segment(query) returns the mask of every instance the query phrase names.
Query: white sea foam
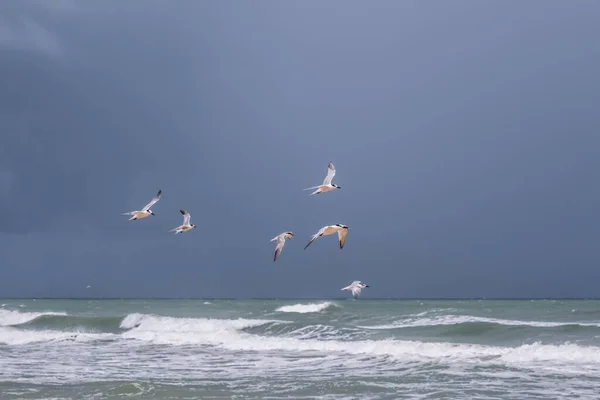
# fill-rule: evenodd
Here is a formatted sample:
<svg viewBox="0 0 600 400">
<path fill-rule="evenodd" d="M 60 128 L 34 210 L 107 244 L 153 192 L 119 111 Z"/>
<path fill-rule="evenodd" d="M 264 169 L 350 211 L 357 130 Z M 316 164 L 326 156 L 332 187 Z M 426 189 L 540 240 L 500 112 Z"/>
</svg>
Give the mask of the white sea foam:
<svg viewBox="0 0 600 400">
<path fill-rule="evenodd" d="M 122 334 L 125 338 L 151 342 L 159 344 L 176 345 L 195 344 L 216 347 L 231 351 L 242 351 L 265 352 L 276 354 L 302 353 L 334 356 L 335 354 L 390 358 L 404 362 L 421 362 L 483 364 L 507 364 L 520 367 L 545 369 L 567 364 L 579 372 L 600 372 L 600 347 L 573 344 L 549 345 L 537 343 L 513 347 L 437 342 L 427 342 L 400 340 L 358 340 L 354 341 L 306 339 L 296 337 L 264 336 L 244 332 L 242 329 L 278 321 L 241 319 L 176 318 L 137 314 L 132 314 L 124 319 L 122 326 L 130 326 L 134 321 L 137 326 Z"/>
<path fill-rule="evenodd" d="M 573 325 L 600 327 L 600 322 L 561 322 L 539 321 L 529 321 L 511 320 L 463 315 L 444 315 L 436 317 L 422 318 L 415 318 L 421 314 L 417 314 L 410 318 L 404 319 L 391 324 L 368 326 L 360 326 L 360 328 L 377 330 L 432 326 L 443 325 L 454 325 L 466 323 L 489 323 L 501 325 L 512 326 L 552 327 L 568 326 Z"/>
<path fill-rule="evenodd" d="M 281 312 L 298 313 L 314 313 L 322 311 L 330 307 L 336 306 L 331 302 L 325 302 L 321 303 L 298 304 L 283 306 L 276 309 L 275 311 Z"/>
<path fill-rule="evenodd" d="M 73 341 L 87 341 L 108 338 L 115 335 L 106 333 L 100 334 L 87 333 L 71 332 L 51 330 L 43 330 L 39 331 L 33 330 L 22 330 L 10 327 L 0 327 L 0 344 L 15 345 L 21 345 L 39 342 Z"/>
<path fill-rule="evenodd" d="M 22 312 L 3 309 L 0 309 L 0 326 L 6 326 L 17 325 L 29 322 L 43 315 L 53 315 L 64 316 L 68 314 L 62 312 Z"/>
<path fill-rule="evenodd" d="M 229 338 L 233 334 L 244 328 L 265 324 L 274 321 L 270 320 L 237 319 L 233 320 L 202 318 L 180 318 L 143 314 L 130 314 L 124 318 L 120 326 L 125 329 L 131 329 L 121 335 L 125 338 L 143 340 L 147 340 L 163 344 L 181 344 L 210 343 L 212 338 L 219 340 L 219 338 Z"/>
</svg>

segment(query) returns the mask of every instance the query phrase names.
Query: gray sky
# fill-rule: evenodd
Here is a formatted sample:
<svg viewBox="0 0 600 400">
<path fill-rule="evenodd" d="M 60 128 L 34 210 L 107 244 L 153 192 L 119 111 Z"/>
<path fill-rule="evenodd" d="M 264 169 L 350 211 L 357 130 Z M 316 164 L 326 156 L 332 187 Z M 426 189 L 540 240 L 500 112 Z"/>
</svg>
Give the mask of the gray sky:
<svg viewBox="0 0 600 400">
<path fill-rule="evenodd" d="M 371 285 L 362 297 L 483 297 L 600 296 L 600 188 L 600 92 L 599 1 L 561 1 L 326 1 L 45 1 L 7 0 L 0 2 L 0 198 L 0 296 L 35 297 L 330 297 L 344 295 L 338 290 L 357 278 Z M 323 225 L 340 222 L 351 226 L 345 249 L 339 250 L 335 237 L 323 237 L 304 252 L 309 237 Z M 330 159 L 336 164 L 339 191 L 316 197 L 301 189 L 321 183 Z M 132 223 L 118 214 L 144 206 L 160 188 L 164 198 L 153 208 L 157 216 Z M 291 229 L 296 235 L 276 263 L 272 263 L 273 236 Z M 198 229 L 175 237 L 165 232 L 181 223 L 180 207 L 189 211 Z"/>
</svg>

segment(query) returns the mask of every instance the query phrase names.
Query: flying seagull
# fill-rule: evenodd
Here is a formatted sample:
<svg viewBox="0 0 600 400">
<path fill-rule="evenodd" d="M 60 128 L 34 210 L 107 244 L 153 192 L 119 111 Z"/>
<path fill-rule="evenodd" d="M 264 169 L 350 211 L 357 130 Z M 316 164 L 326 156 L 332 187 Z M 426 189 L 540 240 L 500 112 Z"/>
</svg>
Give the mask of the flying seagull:
<svg viewBox="0 0 600 400">
<path fill-rule="evenodd" d="M 338 234 L 340 249 L 343 249 L 346 241 L 346 238 L 349 227 L 345 225 L 341 224 L 334 224 L 336 225 L 331 225 L 323 227 L 315 234 L 311 238 L 311 239 L 304 249 L 308 248 L 318 237 L 325 235 L 329 235 L 333 234 L 337 232 Z"/>
<path fill-rule="evenodd" d="M 123 215 L 129 215 L 132 217 L 128 220 L 135 220 L 145 218 L 149 216 L 150 215 L 155 215 L 151 208 L 154 204 L 160 200 L 161 196 L 161 190 L 159 190 L 156 196 L 140 211 L 133 211 L 125 213 L 120 214 Z"/>
<path fill-rule="evenodd" d="M 324 180 L 322 185 L 307 188 L 303 190 L 308 190 L 317 189 L 310 195 L 325 193 L 335 189 L 341 189 L 341 187 L 337 185 L 332 183 L 332 180 L 336 172 L 335 168 L 331 160 L 328 165 L 328 171 L 327 175 Z"/>
<path fill-rule="evenodd" d="M 196 228 L 196 224 L 190 224 L 191 215 L 186 211 L 184 210 L 180 210 L 180 212 L 183 216 L 183 224 L 167 232 L 171 232 L 175 231 L 175 234 L 186 232 L 194 228 Z"/>
<path fill-rule="evenodd" d="M 362 289 L 370 286 L 364 284 L 360 281 L 353 281 L 350 285 L 341 289 L 342 291 L 345 290 L 350 290 L 352 293 L 353 298 L 357 298 L 360 294 Z"/>
<path fill-rule="evenodd" d="M 269 241 L 277 241 L 276 249 L 275 250 L 273 262 L 274 260 L 275 262 L 281 253 L 285 244 L 285 239 L 292 239 L 294 236 L 293 232 L 285 232 L 278 235 Z"/>
</svg>

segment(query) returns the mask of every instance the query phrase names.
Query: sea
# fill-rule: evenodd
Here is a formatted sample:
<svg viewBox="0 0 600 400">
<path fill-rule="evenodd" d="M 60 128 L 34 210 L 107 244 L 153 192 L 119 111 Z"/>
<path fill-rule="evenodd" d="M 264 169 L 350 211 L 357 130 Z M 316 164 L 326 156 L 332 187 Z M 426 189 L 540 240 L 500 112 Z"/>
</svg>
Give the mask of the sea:
<svg viewBox="0 0 600 400">
<path fill-rule="evenodd" d="M 600 399 L 600 300 L 377 300 L 360 298 L 327 300 L 218 300 L 214 299 L 174 300 L 15 300 L 0 300 L 0 399 L 411 399 Z"/>
</svg>

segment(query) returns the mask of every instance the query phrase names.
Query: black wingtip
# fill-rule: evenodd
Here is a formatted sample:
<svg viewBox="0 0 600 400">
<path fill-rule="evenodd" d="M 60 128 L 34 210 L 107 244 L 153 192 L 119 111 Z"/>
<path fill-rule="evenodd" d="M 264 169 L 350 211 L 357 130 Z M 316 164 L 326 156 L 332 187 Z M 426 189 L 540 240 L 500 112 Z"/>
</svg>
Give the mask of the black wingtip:
<svg viewBox="0 0 600 400">
<path fill-rule="evenodd" d="M 185 215 L 186 212 L 184 210 L 180 209 L 180 213 L 183 215 Z"/>
</svg>

